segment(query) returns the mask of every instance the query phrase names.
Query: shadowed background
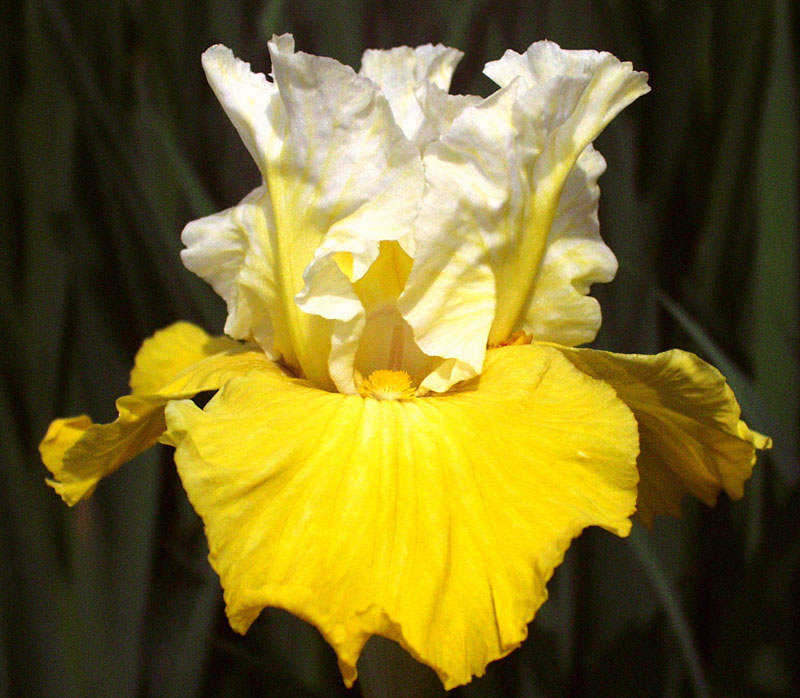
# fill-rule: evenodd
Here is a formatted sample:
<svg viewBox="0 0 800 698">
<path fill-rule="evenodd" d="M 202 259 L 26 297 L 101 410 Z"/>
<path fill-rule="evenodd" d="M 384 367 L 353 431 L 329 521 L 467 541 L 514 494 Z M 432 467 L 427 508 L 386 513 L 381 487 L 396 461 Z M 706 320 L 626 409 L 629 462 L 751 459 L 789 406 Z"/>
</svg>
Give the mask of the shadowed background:
<svg viewBox="0 0 800 698">
<path fill-rule="evenodd" d="M 575 543 L 550 584 L 551 599 L 539 613 L 521 650 L 490 666 L 486 677 L 453 692 L 457 696 L 660 695 L 792 696 L 800 690 L 800 495 L 798 491 L 798 55 L 800 14 L 791 0 L 703 3 L 638 0 L 354 2 L 257 0 L 177 0 L 170 2 L 20 0 L 4 13 L 0 115 L 0 217 L 3 227 L 0 261 L 0 416 L 0 696 L 236 696 L 439 695 L 436 681 L 384 641 L 368 644 L 360 687 L 345 692 L 332 653 L 313 628 L 280 611 L 266 611 L 245 638 L 233 634 L 223 617 L 219 584 L 208 564 L 202 525 L 187 502 L 166 447 L 154 448 L 101 484 L 92 499 L 69 511 L 46 485 L 36 447 L 52 417 L 83 412 L 108 422 L 141 340 L 181 317 L 219 334 L 224 321 L 224 303 L 179 263 L 180 231 L 187 221 L 232 205 L 257 184 L 258 172 L 205 82 L 199 54 L 212 43 L 223 42 L 258 71 L 268 71 L 266 41 L 273 33 L 294 32 L 299 50 L 332 56 L 357 68 L 364 48 L 442 42 L 466 51 L 451 91 L 488 94 L 492 87 L 480 68 L 508 48 L 523 51 L 534 39 L 551 38 L 566 48 L 603 48 L 649 72 L 653 91 L 618 117 L 596 143 L 610 165 L 601 181 L 601 231 L 621 262 L 616 282 L 595 290 L 605 312 L 597 347 L 647 353 L 674 346 L 694 351 L 724 370 L 752 426 L 773 436 L 776 448 L 761 459 L 743 500 L 709 509 L 687 500 L 682 521 L 658 520 L 652 532 L 637 527 L 627 541 L 590 529 Z"/>
</svg>

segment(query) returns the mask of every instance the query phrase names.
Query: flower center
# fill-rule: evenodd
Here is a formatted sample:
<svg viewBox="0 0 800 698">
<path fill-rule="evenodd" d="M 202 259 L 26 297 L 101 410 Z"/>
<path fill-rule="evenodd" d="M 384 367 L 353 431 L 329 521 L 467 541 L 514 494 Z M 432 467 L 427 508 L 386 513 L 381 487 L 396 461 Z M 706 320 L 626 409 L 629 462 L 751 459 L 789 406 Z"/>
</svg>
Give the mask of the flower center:
<svg viewBox="0 0 800 698">
<path fill-rule="evenodd" d="M 415 397 L 416 390 L 408 373 L 404 371 L 388 370 L 376 370 L 360 383 L 359 391 L 363 397 L 370 397 L 380 400 L 409 400 Z"/>
</svg>

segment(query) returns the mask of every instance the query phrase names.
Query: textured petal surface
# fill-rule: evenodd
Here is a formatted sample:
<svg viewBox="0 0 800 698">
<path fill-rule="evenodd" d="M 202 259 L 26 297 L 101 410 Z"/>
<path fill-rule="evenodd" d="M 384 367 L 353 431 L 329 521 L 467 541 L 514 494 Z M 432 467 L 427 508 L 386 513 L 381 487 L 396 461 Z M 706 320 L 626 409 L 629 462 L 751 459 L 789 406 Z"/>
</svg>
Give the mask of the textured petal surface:
<svg viewBox="0 0 800 698">
<path fill-rule="evenodd" d="M 291 363 L 293 349 L 286 339 L 289 335 L 285 313 L 280 312 L 280 285 L 276 270 L 275 249 L 271 239 L 275 228 L 268 189 L 264 185 L 254 190 L 236 206 L 188 223 L 182 233 L 182 241 L 186 247 L 181 253 L 182 260 L 187 269 L 209 282 L 217 293 L 225 300 L 228 312 L 225 327 L 226 334 L 237 339 L 257 342 L 270 358 L 289 357 L 286 362 Z"/>
<path fill-rule="evenodd" d="M 229 314 L 226 332 L 243 339 L 254 338 L 273 358 L 279 358 L 318 386 L 354 392 L 352 369 L 358 332 L 364 327 L 364 310 L 352 286 L 378 256 L 380 240 L 399 240 L 409 252 L 412 246 L 412 228 L 423 186 L 422 167 L 418 148 L 404 137 L 387 102 L 374 83 L 334 60 L 295 52 L 291 36 L 281 36 L 269 42 L 274 84 L 254 73 L 226 49 L 214 46 L 203 60 L 211 83 L 246 143 L 252 143 L 265 183 L 236 208 L 190 224 L 184 232 L 184 260 L 188 267 L 210 282 L 227 301 Z M 329 357 L 334 334 L 336 355 Z M 268 134 L 256 139 L 247 134 Z"/>
<path fill-rule="evenodd" d="M 202 62 L 208 81 L 219 101 L 263 175 L 267 175 L 270 160 L 275 158 L 281 147 L 285 128 L 285 116 L 280 104 L 277 87 L 262 74 L 252 72 L 248 63 L 238 60 L 228 48 L 222 45 L 214 45 L 203 53 Z"/>
<path fill-rule="evenodd" d="M 562 353 L 579 369 L 612 385 L 621 399 L 632 409 L 639 425 L 641 452 L 639 459 L 640 480 L 637 510 L 647 524 L 658 514 L 679 515 L 683 495 L 692 494 L 709 505 L 713 505 L 721 489 L 736 500 L 743 495 L 744 482 L 749 478 L 756 459 L 755 450 L 769 448 L 771 440 L 750 430 L 740 418 L 740 409 L 732 391 L 719 371 L 693 354 L 678 350 L 667 351 L 653 356 L 616 354 L 586 349 L 561 349 Z"/>
<path fill-rule="evenodd" d="M 513 115 L 514 92 L 506 90 L 464 110 L 441 139 L 428 147 L 424 156 L 426 188 L 417 225 L 417 243 L 414 265 L 399 304 L 402 314 L 413 330 L 418 346 L 429 355 L 451 359 L 425 380 L 424 386 L 436 391 L 446 391 L 454 382 L 466 379 L 480 372 L 495 311 L 496 291 L 492 256 L 497 248 L 514 238 L 513 226 L 522 206 L 521 166 L 515 160 Z"/>
<path fill-rule="evenodd" d="M 451 393 L 405 401 L 383 401 L 321 391 L 300 380 L 259 372 L 229 382 L 202 410 L 189 401 L 171 402 L 166 411 L 170 442 L 177 444 L 176 463 L 192 504 L 204 520 L 212 565 L 220 575 L 232 628 L 244 633 L 265 606 L 281 606 L 315 624 L 335 649 L 346 681 L 352 683 L 360 650 L 371 633 L 389 636 L 436 670 L 447 688 L 463 683 L 518 645 L 526 637 L 526 625 L 546 597 L 545 585 L 570 542 L 587 525 L 600 525 L 623 536 L 628 533 L 636 496 L 637 433 L 634 418 L 608 385 L 585 376 L 551 347 L 523 346 L 490 351 L 484 374 Z"/>
<path fill-rule="evenodd" d="M 489 341 L 498 344 L 516 330 L 530 331 L 527 313 L 534 293 L 535 281 L 558 210 L 562 192 L 579 157 L 615 116 L 638 97 L 649 91 L 646 74 L 634 71 L 630 63 L 624 63 L 605 52 L 563 50 L 551 41 L 533 43 L 523 57 L 510 50 L 500 60 L 486 64 L 485 73 L 500 85 L 516 86 L 519 91 L 514 118 L 519 134 L 520 151 L 525 164 L 529 193 L 515 245 L 499 250 L 497 311 Z M 580 264 L 575 278 L 578 288 L 582 283 L 586 264 Z M 594 182 L 588 181 L 590 199 Z M 600 265 L 609 255 L 603 250 Z"/>
<path fill-rule="evenodd" d="M 598 193 L 596 180 L 605 167 L 601 156 L 590 147 L 592 142 L 619 111 L 647 90 L 646 75 L 606 53 L 562 50 L 551 42 L 537 42 L 522 56 L 511 52 L 485 69 L 503 88 L 480 104 L 464 107 L 441 136 L 424 150 L 426 189 L 418 223 L 415 265 L 399 305 L 423 352 L 457 361 L 457 376 L 479 371 L 486 345 L 502 344 L 515 330 L 569 345 L 592 340 L 599 326 L 600 314 L 596 301 L 584 298 L 592 282 L 611 280 L 616 270 L 616 259 L 598 237 L 596 213 Z M 425 380 L 435 390 L 447 389 L 449 383 L 440 375 Z"/>
<path fill-rule="evenodd" d="M 439 45 L 429 45 L 412 48 L 406 46 L 385 50 L 367 50 L 363 56 L 360 74 L 376 83 L 388 100 L 396 120 L 409 140 L 422 143 L 436 136 L 438 131 L 436 122 L 428 123 L 428 111 L 425 104 L 428 94 L 427 85 L 433 85 L 439 92 L 447 93 L 453 72 L 463 54 L 458 50 Z"/>
<path fill-rule="evenodd" d="M 214 338 L 189 323 L 179 322 L 157 333 L 145 342 L 137 356 L 131 379 L 133 394 L 121 397 L 115 402 L 120 416 L 110 424 L 95 424 L 85 415 L 53 421 L 40 445 L 41 458 L 55 479 L 47 481 L 71 506 L 92 493 L 100 479 L 154 444 L 165 431 L 164 406 L 171 399 L 190 397 L 201 391 L 218 389 L 229 379 L 255 369 L 280 372 L 260 351 L 221 337 Z"/>
<path fill-rule="evenodd" d="M 593 341 L 600 327 L 602 318 L 599 302 L 588 294 L 591 285 L 600 282 L 606 283 L 614 278 L 618 265 L 613 253 L 600 238 L 598 216 L 599 188 L 596 180 L 605 170 L 605 159 L 590 145 L 581 154 L 566 180 L 552 225 L 549 231 L 544 254 L 521 328 L 535 340 L 549 341 L 568 346 L 575 346 Z"/>
</svg>

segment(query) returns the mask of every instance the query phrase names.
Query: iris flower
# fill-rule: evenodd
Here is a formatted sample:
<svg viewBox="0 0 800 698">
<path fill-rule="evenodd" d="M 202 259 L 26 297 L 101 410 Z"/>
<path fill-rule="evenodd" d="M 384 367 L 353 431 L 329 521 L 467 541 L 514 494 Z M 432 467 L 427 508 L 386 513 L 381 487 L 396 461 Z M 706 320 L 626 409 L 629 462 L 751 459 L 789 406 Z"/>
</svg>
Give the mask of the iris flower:
<svg viewBox="0 0 800 698">
<path fill-rule="evenodd" d="M 270 41 L 271 79 L 254 72 L 222 45 L 206 50 L 202 62 L 211 86 L 260 170 L 263 182 L 234 207 L 189 223 L 182 233 L 184 266 L 210 283 L 227 305 L 226 336 L 214 337 L 187 322 L 176 323 L 143 342 L 130 377 L 131 393 L 117 400 L 118 420 L 101 426 L 84 416 L 53 421 L 40 447 L 53 487 L 71 505 L 90 495 L 99 480 L 157 441 L 172 445 L 183 486 L 206 528 L 211 564 L 221 579 L 230 626 L 243 634 L 266 606 L 282 607 L 314 624 L 336 651 L 344 680 L 351 686 L 362 647 L 373 633 L 390 638 L 437 672 L 447 689 L 466 682 L 522 643 L 535 612 L 546 599 L 546 584 L 573 538 L 591 524 L 625 537 L 635 513 L 647 522 L 660 513 L 677 514 L 687 492 L 712 505 L 721 489 L 738 499 L 755 462 L 755 451 L 770 444 L 740 421 L 740 408 L 720 372 L 690 353 L 674 350 L 648 357 L 575 348 L 594 339 L 601 322 L 600 305 L 588 295 L 590 284 L 612 280 L 618 263 L 598 234 L 598 181 L 606 163 L 591 143 L 617 113 L 648 90 L 647 76 L 604 52 L 564 50 L 546 40 L 487 64 L 484 72 L 500 87 L 486 99 L 447 93 L 460 52 L 440 45 L 366 51 L 359 74 L 332 59 L 295 52 L 291 35 Z M 202 410 L 190 399 L 199 391 L 218 391 Z"/>
</svg>

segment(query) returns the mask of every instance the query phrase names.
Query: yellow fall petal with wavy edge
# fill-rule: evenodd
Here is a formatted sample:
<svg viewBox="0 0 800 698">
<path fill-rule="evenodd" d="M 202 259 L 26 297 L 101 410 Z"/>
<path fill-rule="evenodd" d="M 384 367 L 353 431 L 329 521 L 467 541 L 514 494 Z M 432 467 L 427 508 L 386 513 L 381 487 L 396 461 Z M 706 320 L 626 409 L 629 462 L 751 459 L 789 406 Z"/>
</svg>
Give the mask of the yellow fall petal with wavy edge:
<svg viewBox="0 0 800 698">
<path fill-rule="evenodd" d="M 185 322 L 179 322 L 160 331 L 144 342 L 136 358 L 130 381 L 134 393 L 117 399 L 118 418 L 110 424 L 95 424 L 85 415 L 53 421 L 39 447 L 42 460 L 54 477 L 47 481 L 69 505 L 73 505 L 93 492 L 100 479 L 112 473 L 121 465 L 156 443 L 165 430 L 164 407 L 169 400 L 189 397 L 201 391 L 217 389 L 232 377 L 241 375 L 253 369 L 281 372 L 262 352 L 224 337 L 212 337 L 198 327 Z"/>
<path fill-rule="evenodd" d="M 637 507 L 639 516 L 649 525 L 657 514 L 680 515 L 682 497 L 691 493 L 709 506 L 714 505 L 721 489 L 734 499 L 742 498 L 745 481 L 749 478 L 756 460 L 755 450 L 771 447 L 771 439 L 749 429 L 740 418 L 741 411 L 733 392 L 717 369 L 689 352 L 673 350 L 654 355 L 627 355 L 594 350 L 556 347 L 578 368 L 589 375 L 608 382 L 636 416 L 639 427 L 641 450 L 638 462 L 640 481 Z"/>
<path fill-rule="evenodd" d="M 483 374 L 452 393 L 403 401 L 385 401 L 320 391 L 306 382 L 271 373 L 255 373 L 229 382 L 202 410 L 190 401 L 171 402 L 166 409 L 169 441 L 176 445 L 177 468 L 192 504 L 204 520 L 212 565 L 220 576 L 231 626 L 243 634 L 265 606 L 280 606 L 315 624 L 337 652 L 345 682 L 353 684 L 359 653 L 371 633 L 390 637 L 436 671 L 448 689 L 483 673 L 488 662 L 508 654 L 526 638 L 526 626 L 547 595 L 545 585 L 571 541 L 585 526 L 598 525 L 621 535 L 628 534 L 636 496 L 638 439 L 634 417 L 609 386 L 584 375 L 550 347 L 518 346 L 490 351 Z"/>
</svg>

